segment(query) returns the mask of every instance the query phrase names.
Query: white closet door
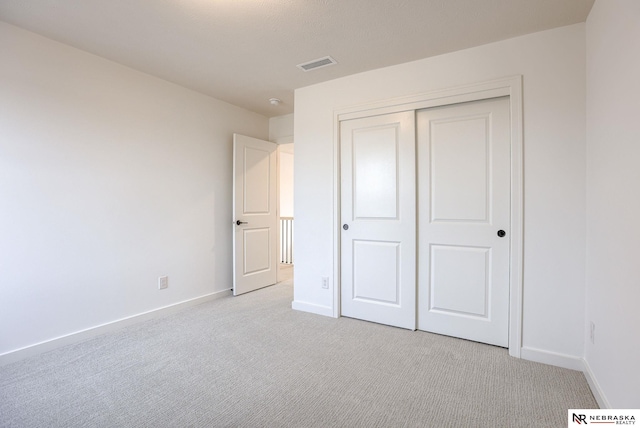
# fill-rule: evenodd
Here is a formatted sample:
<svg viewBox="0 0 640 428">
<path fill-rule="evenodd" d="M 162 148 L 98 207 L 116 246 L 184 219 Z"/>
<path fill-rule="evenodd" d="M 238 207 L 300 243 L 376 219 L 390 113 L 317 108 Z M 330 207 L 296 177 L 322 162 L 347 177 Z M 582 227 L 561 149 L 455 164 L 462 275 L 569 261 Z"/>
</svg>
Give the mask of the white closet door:
<svg viewBox="0 0 640 428">
<path fill-rule="evenodd" d="M 506 347 L 508 343 L 509 292 L 510 160 L 509 98 L 500 98 L 417 111 L 418 137 L 419 262 L 418 299 L 418 329 Z"/>
<path fill-rule="evenodd" d="M 415 125 L 415 111 L 344 121 L 340 124 L 341 152 L 341 217 L 343 227 L 341 231 L 341 315 L 409 329 L 415 329 L 416 264 Z"/>
</svg>

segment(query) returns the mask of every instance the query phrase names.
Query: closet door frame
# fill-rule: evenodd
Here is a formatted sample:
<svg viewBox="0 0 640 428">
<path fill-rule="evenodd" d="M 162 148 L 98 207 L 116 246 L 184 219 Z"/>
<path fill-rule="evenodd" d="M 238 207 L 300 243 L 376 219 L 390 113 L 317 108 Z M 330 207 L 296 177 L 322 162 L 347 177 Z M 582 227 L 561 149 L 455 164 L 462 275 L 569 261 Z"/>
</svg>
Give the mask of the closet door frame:
<svg viewBox="0 0 640 428">
<path fill-rule="evenodd" d="M 406 111 L 414 111 L 422 109 L 507 96 L 509 97 L 511 150 L 510 225 L 509 294 L 509 355 L 520 359 L 522 346 L 523 248 L 523 111 L 522 76 L 516 75 L 511 77 L 451 88 L 405 97 L 383 100 L 334 111 L 333 123 L 334 127 L 334 178 L 333 257 L 334 268 L 333 277 L 335 286 L 333 290 L 333 317 L 340 317 L 340 296 L 341 258 L 340 249 L 341 214 L 340 139 L 340 121 Z"/>
</svg>

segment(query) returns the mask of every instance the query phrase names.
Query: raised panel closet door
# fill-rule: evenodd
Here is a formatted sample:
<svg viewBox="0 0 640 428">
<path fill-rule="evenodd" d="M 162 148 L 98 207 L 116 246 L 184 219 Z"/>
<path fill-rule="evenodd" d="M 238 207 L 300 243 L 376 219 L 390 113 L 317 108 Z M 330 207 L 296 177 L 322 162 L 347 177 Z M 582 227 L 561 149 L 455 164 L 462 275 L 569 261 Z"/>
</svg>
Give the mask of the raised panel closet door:
<svg viewBox="0 0 640 428">
<path fill-rule="evenodd" d="M 342 121 L 340 125 L 341 165 L 341 315 L 409 329 L 415 329 L 416 265 L 415 138 L 415 112 L 404 112 L 366 118 Z"/>
<path fill-rule="evenodd" d="M 418 291 L 418 329 L 506 347 L 508 347 L 509 292 L 510 156 L 509 98 L 492 99 L 417 111 L 418 134 L 419 268 Z"/>
</svg>

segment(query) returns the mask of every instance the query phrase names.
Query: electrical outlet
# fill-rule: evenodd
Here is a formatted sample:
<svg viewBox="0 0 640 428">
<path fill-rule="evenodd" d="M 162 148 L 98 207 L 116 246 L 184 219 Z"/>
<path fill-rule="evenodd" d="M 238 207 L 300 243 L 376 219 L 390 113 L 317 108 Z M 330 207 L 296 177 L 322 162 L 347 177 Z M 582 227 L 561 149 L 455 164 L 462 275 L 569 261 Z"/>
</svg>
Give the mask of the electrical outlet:
<svg viewBox="0 0 640 428">
<path fill-rule="evenodd" d="M 329 278 L 327 277 L 322 277 L 322 282 L 321 284 L 323 289 L 329 289 Z"/>
<path fill-rule="evenodd" d="M 168 276 L 158 277 L 158 289 L 164 289 L 168 288 Z"/>
<path fill-rule="evenodd" d="M 590 340 L 592 344 L 595 344 L 595 326 L 594 322 L 590 322 Z"/>
</svg>

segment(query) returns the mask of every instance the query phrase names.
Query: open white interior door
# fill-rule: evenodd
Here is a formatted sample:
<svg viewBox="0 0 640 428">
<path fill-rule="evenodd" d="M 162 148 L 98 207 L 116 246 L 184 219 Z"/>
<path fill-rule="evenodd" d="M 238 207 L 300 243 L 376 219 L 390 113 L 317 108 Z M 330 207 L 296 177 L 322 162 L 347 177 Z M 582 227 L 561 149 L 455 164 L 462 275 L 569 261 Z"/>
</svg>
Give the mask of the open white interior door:
<svg viewBox="0 0 640 428">
<path fill-rule="evenodd" d="M 277 144 L 237 134 L 234 134 L 233 226 L 235 229 L 233 241 L 233 261 L 234 265 L 233 294 L 237 295 L 275 284 L 277 276 L 277 228 L 278 224 L 277 203 L 277 173 L 276 168 Z"/>
</svg>

